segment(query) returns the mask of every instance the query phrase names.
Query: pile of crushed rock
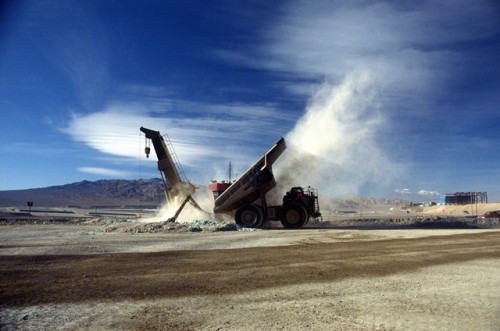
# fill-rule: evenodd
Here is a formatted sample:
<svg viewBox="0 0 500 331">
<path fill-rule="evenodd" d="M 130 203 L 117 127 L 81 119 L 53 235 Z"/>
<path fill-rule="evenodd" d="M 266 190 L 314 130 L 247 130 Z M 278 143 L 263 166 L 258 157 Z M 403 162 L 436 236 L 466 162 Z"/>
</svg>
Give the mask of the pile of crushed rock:
<svg viewBox="0 0 500 331">
<path fill-rule="evenodd" d="M 181 223 L 168 221 L 149 223 L 141 223 L 136 221 L 120 220 L 110 220 L 108 224 L 106 224 L 106 232 L 112 232 L 117 231 L 131 233 L 190 233 L 205 232 L 234 231 L 257 231 L 260 229 L 247 228 L 241 227 L 236 224 L 218 220 L 196 220 L 189 222 L 185 222 Z"/>
</svg>

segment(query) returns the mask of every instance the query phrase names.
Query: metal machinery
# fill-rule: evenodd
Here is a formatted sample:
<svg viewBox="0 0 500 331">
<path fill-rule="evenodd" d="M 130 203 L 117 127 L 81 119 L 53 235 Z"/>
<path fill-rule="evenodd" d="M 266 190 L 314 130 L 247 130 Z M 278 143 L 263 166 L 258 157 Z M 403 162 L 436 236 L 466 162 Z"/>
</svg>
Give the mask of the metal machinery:
<svg viewBox="0 0 500 331">
<path fill-rule="evenodd" d="M 236 181 L 231 184 L 214 182 L 209 185 L 209 189 L 214 193 L 215 202 L 214 213 L 225 213 L 235 211 L 235 220 L 238 225 L 245 227 L 260 228 L 265 222 L 279 220 L 285 228 L 299 228 L 305 225 L 311 217 L 316 218 L 322 217 L 319 208 L 317 191 L 310 188 L 305 190 L 300 187 L 294 187 L 284 195 L 282 205 L 276 206 L 267 206 L 266 193 L 275 187 L 276 183 L 271 166 L 280 156 L 286 148 L 286 141 L 282 138 L 271 147 L 265 154 Z"/>
<path fill-rule="evenodd" d="M 164 137 L 157 131 L 141 127 L 140 130 L 146 135 L 146 142 L 145 153 L 148 158 L 151 150 L 150 148 L 149 141 L 153 143 L 154 148 L 158 158 L 158 170 L 159 170 L 163 180 L 166 198 L 169 205 L 174 205 L 179 206 L 177 213 L 169 220 L 174 222 L 188 201 L 196 208 L 203 211 L 192 197 L 196 189 L 196 187 L 181 175 L 181 167 L 175 156 L 172 145 L 169 140 L 165 141 Z"/>
<path fill-rule="evenodd" d="M 464 205 L 468 204 L 487 203 L 488 201 L 487 192 L 457 192 L 453 193 L 448 193 L 443 196 L 441 202 L 448 205 Z"/>
</svg>

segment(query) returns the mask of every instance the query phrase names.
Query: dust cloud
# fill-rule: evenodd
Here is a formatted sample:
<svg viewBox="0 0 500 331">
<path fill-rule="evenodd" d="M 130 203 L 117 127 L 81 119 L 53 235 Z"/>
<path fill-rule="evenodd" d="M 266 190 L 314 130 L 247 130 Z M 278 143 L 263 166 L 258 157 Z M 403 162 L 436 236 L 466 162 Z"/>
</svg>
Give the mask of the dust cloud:
<svg viewBox="0 0 500 331">
<path fill-rule="evenodd" d="M 380 93 L 377 87 L 376 81 L 370 71 L 357 71 L 346 75 L 341 83 L 336 86 L 326 81 L 311 99 L 304 115 L 298 121 L 295 127 L 286 135 L 287 150 L 275 164 L 274 171 L 278 186 L 275 191 L 284 192 L 292 186 L 310 186 L 319 189 L 321 195 L 336 196 L 357 195 L 368 186 L 386 186 L 399 171 L 398 166 L 391 163 L 376 139 L 385 127 L 384 118 L 378 98 Z"/>
<path fill-rule="evenodd" d="M 214 201 L 212 194 L 208 189 L 198 189 L 192 196 L 193 198 L 202 210 L 198 209 L 189 202 L 183 208 L 176 221 L 180 223 L 191 222 L 197 220 L 202 220 L 211 219 L 214 217 L 212 213 Z M 183 201 L 176 201 L 170 205 L 165 203 L 154 217 L 141 219 L 141 222 L 146 223 L 153 223 L 166 221 L 173 217 Z"/>
</svg>

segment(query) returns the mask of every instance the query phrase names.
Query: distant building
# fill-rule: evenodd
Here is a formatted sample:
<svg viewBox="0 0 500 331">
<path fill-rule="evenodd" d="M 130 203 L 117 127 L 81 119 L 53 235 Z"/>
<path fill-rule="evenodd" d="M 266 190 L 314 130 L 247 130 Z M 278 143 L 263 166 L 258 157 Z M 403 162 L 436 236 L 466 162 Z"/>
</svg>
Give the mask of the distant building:
<svg viewBox="0 0 500 331">
<path fill-rule="evenodd" d="M 439 202 L 440 204 L 453 205 L 462 205 L 480 203 L 487 203 L 488 201 L 487 196 L 487 192 L 457 192 L 453 193 L 448 193 L 440 197 Z"/>
</svg>

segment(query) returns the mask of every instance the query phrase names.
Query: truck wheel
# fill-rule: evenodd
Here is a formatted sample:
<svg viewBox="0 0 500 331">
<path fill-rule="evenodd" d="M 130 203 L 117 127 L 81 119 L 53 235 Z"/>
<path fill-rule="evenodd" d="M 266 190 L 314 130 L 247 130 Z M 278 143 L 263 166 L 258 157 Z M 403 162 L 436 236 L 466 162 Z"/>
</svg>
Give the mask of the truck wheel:
<svg viewBox="0 0 500 331">
<path fill-rule="evenodd" d="M 308 219 L 308 215 L 306 209 L 301 205 L 297 203 L 290 203 L 283 206 L 282 213 L 281 223 L 285 228 L 296 229 L 300 228 L 305 224 Z"/>
<path fill-rule="evenodd" d="M 262 209 L 258 206 L 254 205 L 244 205 L 238 209 L 235 215 L 235 220 L 238 225 L 242 227 L 254 228 L 258 228 L 262 226 L 263 222 L 263 213 Z"/>
</svg>

